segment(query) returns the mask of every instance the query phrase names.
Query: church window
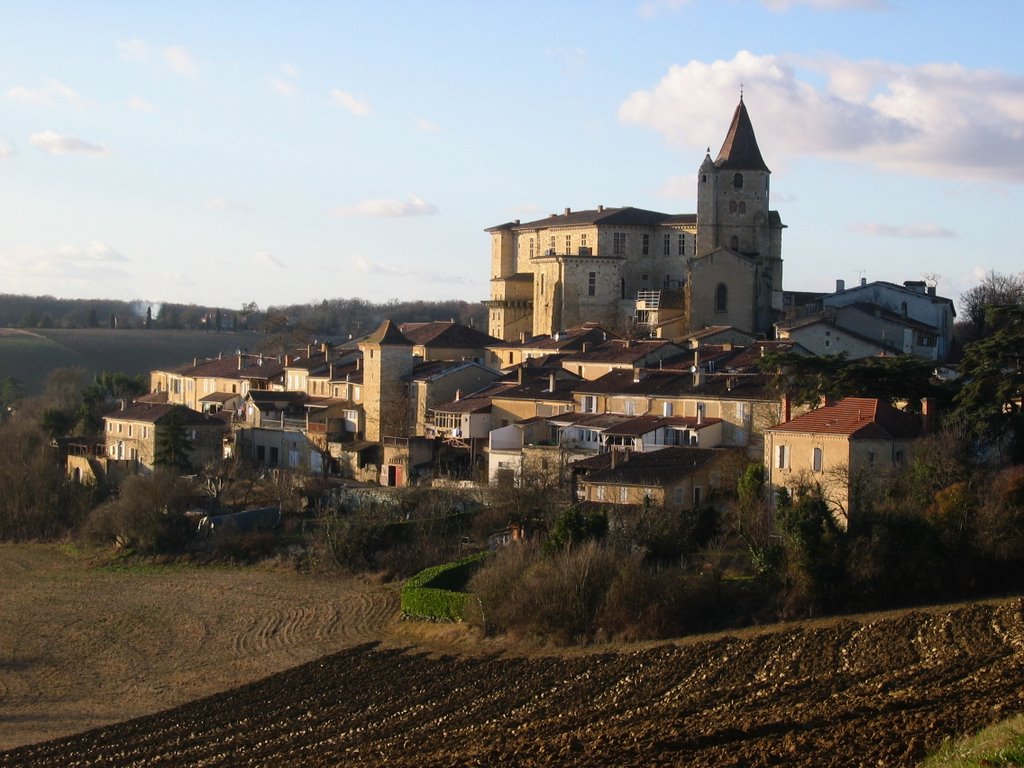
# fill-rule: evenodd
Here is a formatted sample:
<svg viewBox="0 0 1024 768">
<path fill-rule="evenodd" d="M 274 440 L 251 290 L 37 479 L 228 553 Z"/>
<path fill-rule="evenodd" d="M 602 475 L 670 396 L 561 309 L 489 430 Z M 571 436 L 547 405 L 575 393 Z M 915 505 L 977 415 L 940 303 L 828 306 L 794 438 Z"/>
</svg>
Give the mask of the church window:
<svg viewBox="0 0 1024 768">
<path fill-rule="evenodd" d="M 642 255 L 648 255 L 649 253 L 650 238 L 649 234 L 642 234 Z"/>
<path fill-rule="evenodd" d="M 715 312 L 726 312 L 728 297 L 726 284 L 720 283 L 717 287 L 715 293 Z"/>
<path fill-rule="evenodd" d="M 588 296 L 596 296 L 596 272 L 589 272 L 588 281 Z"/>
<path fill-rule="evenodd" d="M 625 255 L 626 249 L 626 233 L 622 232 L 615 232 L 613 235 L 613 255 Z"/>
<path fill-rule="evenodd" d="M 667 256 L 671 254 L 671 234 L 664 234 L 663 239 L 663 255 Z"/>
<path fill-rule="evenodd" d="M 738 236 L 733 235 L 730 240 L 730 248 L 735 251 L 738 251 L 739 247 L 739 241 Z"/>
<path fill-rule="evenodd" d="M 812 471 L 818 473 L 822 472 L 823 462 L 823 450 L 819 447 L 814 447 L 812 455 Z"/>
<path fill-rule="evenodd" d="M 737 211 L 737 201 L 733 200 L 729 202 L 729 212 L 732 213 L 736 213 Z"/>
<path fill-rule="evenodd" d="M 745 201 L 742 201 L 738 203 L 738 211 L 741 215 L 746 213 L 746 205 Z"/>
<path fill-rule="evenodd" d="M 736 173 L 733 178 L 733 184 L 734 188 L 739 189 L 743 188 L 743 173 Z"/>
</svg>

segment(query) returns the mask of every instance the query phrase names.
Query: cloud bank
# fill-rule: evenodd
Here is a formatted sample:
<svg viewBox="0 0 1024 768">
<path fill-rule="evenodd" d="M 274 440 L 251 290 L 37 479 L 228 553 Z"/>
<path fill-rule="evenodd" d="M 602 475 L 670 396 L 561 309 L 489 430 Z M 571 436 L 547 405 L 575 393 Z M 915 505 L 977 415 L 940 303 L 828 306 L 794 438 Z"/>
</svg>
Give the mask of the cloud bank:
<svg viewBox="0 0 1024 768">
<path fill-rule="evenodd" d="M 40 132 L 30 135 L 30 143 L 42 151 L 54 156 L 73 154 L 96 156 L 108 156 L 112 153 L 108 148 L 81 140 L 75 137 L 60 135 L 52 131 Z"/>
<path fill-rule="evenodd" d="M 652 128 L 680 147 L 710 147 L 714 156 L 742 86 L 755 128 L 766 140 L 761 145 L 766 157 L 815 155 L 873 166 L 879 170 L 917 175 L 1024 183 L 1024 78 L 992 70 L 971 70 L 956 64 L 927 64 L 913 67 L 876 61 L 854 61 L 835 56 L 809 57 L 758 55 L 742 50 L 730 61 L 698 62 L 673 66 L 653 88 L 634 92 L 620 105 L 619 120 Z"/>
</svg>

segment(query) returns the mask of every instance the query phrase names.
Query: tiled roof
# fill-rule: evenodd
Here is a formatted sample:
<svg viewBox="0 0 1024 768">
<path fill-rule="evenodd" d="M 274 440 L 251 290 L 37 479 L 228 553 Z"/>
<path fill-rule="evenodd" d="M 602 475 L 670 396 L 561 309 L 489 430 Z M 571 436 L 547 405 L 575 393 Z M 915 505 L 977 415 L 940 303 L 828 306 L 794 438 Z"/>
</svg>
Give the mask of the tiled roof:
<svg viewBox="0 0 1024 768">
<path fill-rule="evenodd" d="M 736 108 L 725 140 L 715 163 L 718 169 L 744 171 L 744 170 L 769 172 L 760 152 L 751 122 L 742 98 Z"/>
<path fill-rule="evenodd" d="M 629 457 L 617 456 L 615 469 L 611 467 L 612 453 L 601 454 L 591 459 L 603 459 L 599 462 L 589 459 L 591 472 L 583 478 L 583 482 L 595 484 L 630 485 L 646 486 L 651 485 L 663 486 L 679 480 L 723 454 L 720 450 L 675 446 L 648 452 L 630 452 Z M 580 461 L 572 466 L 581 467 Z"/>
<path fill-rule="evenodd" d="M 923 431 L 922 417 L 902 411 L 877 398 L 851 398 L 842 399 L 834 405 L 822 407 L 796 417 L 787 422 L 771 427 L 769 431 L 843 435 L 856 438 L 896 439 L 919 437 Z"/>
<path fill-rule="evenodd" d="M 362 342 L 366 344 L 373 344 L 395 346 L 412 346 L 412 342 L 400 331 L 397 325 L 389 319 L 383 322 L 375 331 L 367 336 Z"/>
<path fill-rule="evenodd" d="M 598 364 L 633 363 L 644 358 L 648 355 L 662 350 L 668 347 L 678 347 L 673 342 L 665 340 L 609 340 L 590 350 L 572 355 L 565 358 L 566 362 Z"/>
<path fill-rule="evenodd" d="M 415 345 L 423 345 L 439 347 L 472 349 L 485 347 L 501 341 L 474 328 L 450 321 L 436 321 L 438 322 L 405 323 L 400 326 L 401 333 Z"/>
<path fill-rule="evenodd" d="M 121 409 L 113 411 L 105 415 L 106 419 L 116 420 L 135 421 L 156 424 L 162 421 L 173 412 L 178 412 L 184 424 L 192 426 L 201 426 L 222 425 L 220 421 L 182 405 L 162 403 L 154 403 L 136 402 Z"/>
<path fill-rule="evenodd" d="M 640 381 L 635 380 L 635 370 L 613 370 L 595 380 L 581 382 L 575 387 L 578 394 L 628 395 L 648 397 L 705 397 L 713 399 L 742 399 L 775 400 L 770 390 L 770 381 L 768 375 L 743 373 L 726 373 L 706 374 L 702 383 L 695 384 L 693 375 L 686 371 L 663 369 L 641 369 Z"/>
</svg>

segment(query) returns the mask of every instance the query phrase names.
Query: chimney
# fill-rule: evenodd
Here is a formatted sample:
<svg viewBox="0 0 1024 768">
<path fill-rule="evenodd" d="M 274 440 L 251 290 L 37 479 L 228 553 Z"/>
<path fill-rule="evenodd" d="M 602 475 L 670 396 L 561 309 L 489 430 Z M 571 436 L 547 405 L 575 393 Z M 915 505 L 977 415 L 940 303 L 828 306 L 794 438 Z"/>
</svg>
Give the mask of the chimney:
<svg viewBox="0 0 1024 768">
<path fill-rule="evenodd" d="M 599 204 L 597 207 L 597 211 L 599 212 L 603 212 L 604 210 L 604 206 L 603 204 Z"/>
<path fill-rule="evenodd" d="M 120 410 L 125 412 L 126 408 L 126 399 L 120 399 Z"/>
<path fill-rule="evenodd" d="M 527 333 L 525 331 L 521 331 L 520 334 L 520 342 L 521 344 L 525 343 L 527 337 Z"/>
<path fill-rule="evenodd" d="M 555 390 L 555 373 L 549 373 L 549 384 L 548 391 L 553 393 Z"/>
<path fill-rule="evenodd" d="M 932 285 L 927 287 L 927 295 L 931 297 L 935 297 L 936 295 L 936 285 Z"/>
<path fill-rule="evenodd" d="M 836 279 L 836 293 L 844 292 L 845 288 L 845 280 L 841 279 Z"/>
<path fill-rule="evenodd" d="M 633 368 L 633 383 L 639 383 L 642 378 L 642 368 Z"/>
<path fill-rule="evenodd" d="M 327 342 L 323 342 L 321 345 L 321 351 L 326 357 L 330 350 L 330 344 Z"/>
<path fill-rule="evenodd" d="M 193 367 L 197 367 L 198 365 L 198 357 L 194 357 L 193 360 Z"/>
<path fill-rule="evenodd" d="M 521 364 L 517 371 L 517 383 L 522 386 L 524 379 L 524 373 L 525 363 Z"/>
<path fill-rule="evenodd" d="M 263 352 L 259 353 L 258 364 L 260 366 L 264 365 L 263 364 Z"/>
<path fill-rule="evenodd" d="M 861 277 L 860 282 L 861 287 L 866 286 L 867 282 L 866 277 Z"/>
<path fill-rule="evenodd" d="M 702 425 L 704 422 L 704 418 L 705 404 L 701 402 L 697 402 L 696 418 L 696 422 L 698 426 Z"/>
<path fill-rule="evenodd" d="M 238 358 L 238 370 L 242 370 L 244 366 L 243 359 L 243 355 L 239 353 Z"/>
<path fill-rule="evenodd" d="M 624 343 L 624 348 L 627 349 L 631 348 L 632 344 L 632 340 L 630 339 L 626 339 Z"/>
<path fill-rule="evenodd" d="M 792 405 L 791 400 L 788 394 L 783 394 L 780 401 L 781 407 L 781 424 L 791 420 L 791 409 Z"/>
<path fill-rule="evenodd" d="M 462 392 L 460 388 L 455 391 L 455 396 L 454 398 L 455 402 L 456 402 L 460 401 L 462 396 Z"/>
<path fill-rule="evenodd" d="M 218 360 L 222 360 L 223 358 L 223 352 L 218 352 L 218 356 L 217 358 Z"/>
<path fill-rule="evenodd" d="M 312 351 L 314 347 L 310 344 L 311 345 L 307 345 L 307 359 L 311 358 L 313 353 Z"/>
<path fill-rule="evenodd" d="M 361 357 L 357 357 L 355 361 L 356 365 L 356 370 L 358 371 L 362 370 L 362 357 L 360 356 Z"/>
<path fill-rule="evenodd" d="M 590 343 L 586 341 L 582 343 L 582 347 L 581 351 L 584 355 L 585 354 L 589 351 L 590 345 Z"/>
<path fill-rule="evenodd" d="M 570 207 L 566 207 L 564 210 L 564 214 L 568 216 L 571 212 L 571 208 Z"/>
</svg>

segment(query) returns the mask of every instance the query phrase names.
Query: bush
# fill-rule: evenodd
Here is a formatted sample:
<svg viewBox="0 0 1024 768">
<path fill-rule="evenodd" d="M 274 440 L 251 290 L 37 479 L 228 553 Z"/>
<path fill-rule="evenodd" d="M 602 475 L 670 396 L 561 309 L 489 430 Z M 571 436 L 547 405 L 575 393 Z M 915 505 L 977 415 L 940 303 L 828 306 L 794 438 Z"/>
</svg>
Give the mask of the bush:
<svg viewBox="0 0 1024 768">
<path fill-rule="evenodd" d="M 449 621 L 461 621 L 464 617 L 467 600 L 469 596 L 464 590 L 472 574 L 479 568 L 488 553 L 478 553 L 458 561 L 425 569 L 406 581 L 401 593 L 401 610 L 403 616 Z"/>
<path fill-rule="evenodd" d="M 181 510 L 182 502 L 189 497 L 190 489 L 187 482 L 171 473 L 158 472 L 152 476 L 135 475 L 126 479 L 117 497 L 91 511 L 86 521 L 84 531 L 87 539 L 99 544 L 111 544 L 145 554 L 165 553 L 181 550 L 188 538 L 189 526 Z"/>
</svg>

